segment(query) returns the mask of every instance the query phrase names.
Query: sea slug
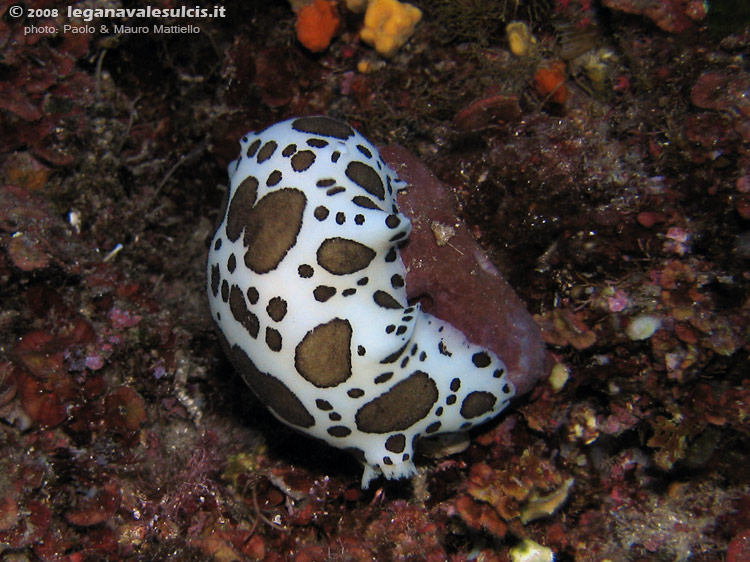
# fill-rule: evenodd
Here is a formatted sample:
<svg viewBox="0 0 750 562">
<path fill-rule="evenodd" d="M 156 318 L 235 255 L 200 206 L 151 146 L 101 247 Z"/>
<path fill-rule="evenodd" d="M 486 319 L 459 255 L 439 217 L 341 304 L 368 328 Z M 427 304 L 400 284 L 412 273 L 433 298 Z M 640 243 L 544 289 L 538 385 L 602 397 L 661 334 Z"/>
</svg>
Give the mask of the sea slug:
<svg viewBox="0 0 750 562">
<path fill-rule="evenodd" d="M 487 349 L 470 343 L 460 331 L 408 302 L 405 284 L 406 271 L 398 250 L 408 239 L 412 224 L 398 209 L 395 195 L 407 185 L 386 165 L 375 146 L 347 124 L 321 115 L 291 119 L 242 138 L 240 157 L 229 165 L 230 186 L 226 205 L 210 247 L 207 268 L 210 309 L 226 351 L 249 386 L 278 419 L 294 428 L 354 453 L 364 466 L 363 488 L 381 474 L 390 479 L 414 475 L 414 448 L 418 438 L 449 432 L 462 432 L 489 419 L 505 408 L 516 392 L 500 357 Z"/>
</svg>

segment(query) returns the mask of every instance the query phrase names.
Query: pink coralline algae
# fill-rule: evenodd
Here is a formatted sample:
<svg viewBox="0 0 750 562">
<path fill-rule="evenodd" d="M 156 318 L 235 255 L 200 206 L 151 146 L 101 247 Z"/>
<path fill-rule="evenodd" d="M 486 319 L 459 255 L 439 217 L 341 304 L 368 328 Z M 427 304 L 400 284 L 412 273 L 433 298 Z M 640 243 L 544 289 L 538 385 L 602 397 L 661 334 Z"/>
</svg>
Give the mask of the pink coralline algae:
<svg viewBox="0 0 750 562">
<path fill-rule="evenodd" d="M 545 357 L 544 346 L 539 329 L 523 303 L 489 260 L 456 213 L 454 200 L 448 187 L 437 179 L 424 164 L 402 147 L 395 146 L 382 149 L 382 156 L 410 186 L 399 198 L 399 204 L 413 224 L 408 244 L 401 251 L 407 270 L 407 288 L 410 299 L 420 299 L 424 310 L 447 321 L 460 330 L 474 343 L 490 348 L 500 356 L 508 367 L 509 375 L 519 394 L 527 392 L 545 373 Z"/>
<path fill-rule="evenodd" d="M 122 310 L 117 308 L 114 308 L 110 311 L 109 318 L 113 326 L 117 329 L 124 329 L 136 326 L 140 321 L 140 317 L 126 310 Z"/>
<path fill-rule="evenodd" d="M 736 151 L 747 156 L 746 144 L 750 139 L 750 100 L 747 94 L 750 89 L 750 73 L 742 71 L 732 72 L 706 72 L 699 76 L 690 93 L 691 102 L 697 107 L 706 110 L 695 114 L 690 114 L 685 126 L 685 134 L 690 140 L 698 145 L 694 158 L 699 162 L 707 158 L 712 160 L 723 154 L 728 154 Z"/>
<path fill-rule="evenodd" d="M 136 391 L 131 388 L 126 386 L 122 386 L 112 391 L 105 399 L 105 407 L 108 417 L 108 424 L 115 428 L 119 428 L 123 430 L 134 431 L 138 430 L 147 419 L 144 400 Z"/>
<path fill-rule="evenodd" d="M 694 28 L 696 23 L 705 18 L 708 12 L 708 4 L 703 0 L 604 0 L 604 5 L 609 8 L 631 14 L 640 14 L 649 18 L 664 31 L 680 33 Z"/>
</svg>

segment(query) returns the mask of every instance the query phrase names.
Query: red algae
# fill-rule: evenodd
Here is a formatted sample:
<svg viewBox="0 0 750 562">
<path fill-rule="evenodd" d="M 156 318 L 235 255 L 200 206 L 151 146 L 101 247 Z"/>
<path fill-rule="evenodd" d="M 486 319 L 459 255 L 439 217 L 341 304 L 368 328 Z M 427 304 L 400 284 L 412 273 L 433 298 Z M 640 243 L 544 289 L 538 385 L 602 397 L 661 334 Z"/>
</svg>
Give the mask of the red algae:
<svg viewBox="0 0 750 562">
<path fill-rule="evenodd" d="M 114 429 L 119 429 L 131 431 L 137 431 L 145 421 L 147 417 L 143 398 L 135 391 L 131 388 L 126 386 L 115 389 L 105 397 L 105 410 L 107 417 L 107 423 Z"/>
<path fill-rule="evenodd" d="M 86 496 L 78 498 L 74 505 L 65 513 L 65 517 L 68 522 L 77 526 L 88 527 L 100 524 L 109 520 L 113 517 L 119 507 L 120 493 L 115 484 L 109 483 L 99 487 L 92 489 L 87 492 Z"/>
</svg>

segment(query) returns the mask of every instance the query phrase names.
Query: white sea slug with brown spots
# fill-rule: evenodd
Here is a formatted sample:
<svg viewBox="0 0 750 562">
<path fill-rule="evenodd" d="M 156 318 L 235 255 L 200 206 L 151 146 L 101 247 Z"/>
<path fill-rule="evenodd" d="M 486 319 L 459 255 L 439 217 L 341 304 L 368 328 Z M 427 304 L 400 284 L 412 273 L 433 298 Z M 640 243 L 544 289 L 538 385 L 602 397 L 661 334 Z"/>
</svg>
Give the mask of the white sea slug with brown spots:
<svg viewBox="0 0 750 562">
<path fill-rule="evenodd" d="M 395 194 L 406 186 L 385 163 L 371 143 L 347 124 L 327 117 L 317 116 L 286 120 L 257 133 L 248 133 L 241 141 L 240 157 L 229 166 L 230 186 L 226 207 L 212 242 L 208 259 L 208 292 L 211 311 L 225 349 L 248 385 L 278 419 L 290 426 L 355 454 L 364 466 L 362 488 L 379 475 L 394 479 L 414 475 L 414 446 L 419 438 L 450 432 L 463 432 L 503 411 L 515 392 L 503 362 L 490 350 L 471 344 L 459 330 L 407 302 L 404 267 L 398 248 L 409 238 L 410 220 L 397 209 Z"/>
</svg>

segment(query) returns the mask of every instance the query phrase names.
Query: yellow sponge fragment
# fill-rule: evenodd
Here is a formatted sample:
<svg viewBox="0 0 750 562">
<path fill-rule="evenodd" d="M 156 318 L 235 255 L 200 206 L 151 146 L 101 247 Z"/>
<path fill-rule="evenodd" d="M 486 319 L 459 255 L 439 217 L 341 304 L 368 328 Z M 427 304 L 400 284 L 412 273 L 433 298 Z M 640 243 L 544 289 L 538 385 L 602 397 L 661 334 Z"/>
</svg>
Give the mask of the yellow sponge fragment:
<svg viewBox="0 0 750 562">
<path fill-rule="evenodd" d="M 402 3 L 397 0 L 370 0 L 364 19 L 364 27 L 361 32 L 361 39 L 376 49 L 378 53 L 386 57 L 392 57 L 402 45 L 403 46 L 413 33 L 417 23 L 421 20 L 422 13 L 420 9 L 408 3 Z"/>
</svg>

